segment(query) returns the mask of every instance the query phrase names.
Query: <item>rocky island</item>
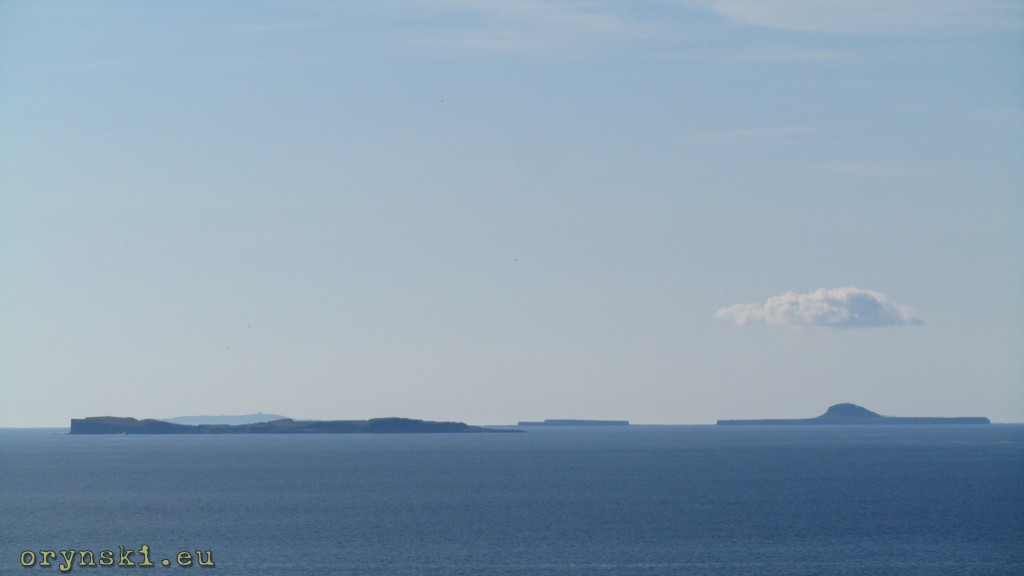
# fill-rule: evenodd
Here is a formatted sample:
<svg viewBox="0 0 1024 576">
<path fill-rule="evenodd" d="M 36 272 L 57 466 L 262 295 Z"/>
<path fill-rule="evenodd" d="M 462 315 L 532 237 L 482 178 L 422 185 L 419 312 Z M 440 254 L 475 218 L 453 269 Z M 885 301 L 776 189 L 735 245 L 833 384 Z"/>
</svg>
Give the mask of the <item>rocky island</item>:
<svg viewBox="0 0 1024 576">
<path fill-rule="evenodd" d="M 829 407 L 825 413 L 817 417 L 804 419 L 771 419 L 749 420 L 718 420 L 717 425 L 965 425 L 991 424 L 987 417 L 900 417 L 884 416 L 857 405 L 848 403 L 841 403 Z"/>
<path fill-rule="evenodd" d="M 468 425 L 461 422 L 440 422 L 401 418 L 382 418 L 366 420 L 308 421 L 286 419 L 238 425 L 216 424 L 187 425 L 151 419 L 140 420 L 135 418 L 105 416 L 71 420 L 70 434 L 290 434 L 373 434 L 428 433 L 490 433 L 523 432 L 518 430 L 494 429 Z"/>
</svg>

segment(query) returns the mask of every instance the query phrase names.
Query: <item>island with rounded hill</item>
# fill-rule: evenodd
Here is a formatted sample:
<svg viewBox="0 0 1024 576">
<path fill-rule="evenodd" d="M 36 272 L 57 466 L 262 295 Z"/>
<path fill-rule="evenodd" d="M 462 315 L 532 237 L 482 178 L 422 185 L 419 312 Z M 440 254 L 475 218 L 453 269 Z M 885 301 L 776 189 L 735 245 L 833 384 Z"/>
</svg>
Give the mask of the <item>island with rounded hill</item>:
<svg viewBox="0 0 1024 576">
<path fill-rule="evenodd" d="M 986 425 L 991 423 L 987 417 L 902 417 L 884 416 L 857 405 L 848 403 L 841 403 L 829 407 L 825 413 L 817 417 L 804 419 L 768 419 L 746 420 L 718 420 L 717 425 L 752 425 L 756 426 L 771 425 Z"/>
<path fill-rule="evenodd" d="M 135 418 L 102 416 L 71 420 L 70 434 L 84 435 L 89 434 L 158 434 L 162 435 L 183 434 L 411 434 L 434 433 L 492 433 L 523 432 L 515 429 L 496 429 L 470 425 L 460 422 L 441 422 L 402 418 L 381 418 L 365 420 L 309 421 L 282 419 L 266 422 L 233 425 L 221 424 L 186 425 L 151 419 L 140 420 Z"/>
</svg>

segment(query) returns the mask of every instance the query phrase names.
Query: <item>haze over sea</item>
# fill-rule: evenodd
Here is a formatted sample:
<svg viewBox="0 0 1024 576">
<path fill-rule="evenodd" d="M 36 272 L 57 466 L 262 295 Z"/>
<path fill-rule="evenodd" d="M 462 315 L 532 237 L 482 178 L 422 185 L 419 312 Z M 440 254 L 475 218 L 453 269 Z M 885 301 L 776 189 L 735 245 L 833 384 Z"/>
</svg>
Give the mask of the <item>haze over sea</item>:
<svg viewBox="0 0 1024 576">
<path fill-rule="evenodd" d="M 526 434 L 227 436 L 67 436 L 64 430 L 1 430 L 0 444 L 0 574 L 57 573 L 57 567 L 25 569 L 18 564 L 24 550 L 151 548 L 154 562 L 183 550 L 211 550 L 217 567 L 191 571 L 227 575 L 527 575 L 1024 574 L 1024 425 L 985 426 L 728 428 L 710 426 L 535 429 Z M 124 568 L 104 570 L 74 566 L 72 573 L 124 573 Z M 181 571 L 156 565 L 151 574 Z"/>
</svg>

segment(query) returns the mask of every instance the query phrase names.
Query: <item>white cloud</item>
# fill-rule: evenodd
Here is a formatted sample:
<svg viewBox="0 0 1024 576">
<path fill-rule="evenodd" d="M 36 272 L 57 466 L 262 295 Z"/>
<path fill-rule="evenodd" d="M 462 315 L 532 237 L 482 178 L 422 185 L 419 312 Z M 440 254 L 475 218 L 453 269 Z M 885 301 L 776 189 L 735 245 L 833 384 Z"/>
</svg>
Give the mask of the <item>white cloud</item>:
<svg viewBox="0 0 1024 576">
<path fill-rule="evenodd" d="M 843 328 L 923 324 L 908 307 L 889 300 L 885 294 L 850 286 L 832 289 L 821 289 L 808 293 L 788 292 L 782 295 L 770 297 L 764 304 L 739 304 L 718 310 L 715 318 L 733 322 L 739 325 L 798 325 Z"/>
</svg>

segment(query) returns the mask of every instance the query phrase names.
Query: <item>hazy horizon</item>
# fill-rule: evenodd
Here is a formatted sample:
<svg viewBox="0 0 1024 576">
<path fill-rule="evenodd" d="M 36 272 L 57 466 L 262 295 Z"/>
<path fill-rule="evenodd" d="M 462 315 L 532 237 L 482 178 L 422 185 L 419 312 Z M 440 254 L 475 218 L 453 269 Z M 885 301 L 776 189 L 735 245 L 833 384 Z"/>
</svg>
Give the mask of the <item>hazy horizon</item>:
<svg viewBox="0 0 1024 576">
<path fill-rule="evenodd" d="M 238 412 L 221 414 L 185 414 L 161 417 L 153 416 L 142 416 L 131 414 L 101 414 L 79 415 L 72 417 L 77 419 L 91 417 L 109 416 L 120 417 L 132 417 L 140 420 L 147 419 L 170 421 L 201 418 L 219 419 L 248 417 L 260 415 L 275 416 L 298 421 L 309 420 L 367 420 L 373 418 L 387 418 L 396 417 L 400 418 L 423 419 L 413 415 L 404 415 L 398 414 L 360 418 L 337 417 L 321 418 L 310 418 L 273 412 L 263 412 L 245 413 Z M 581 414 L 573 416 L 546 416 L 536 421 L 553 420 L 590 420 L 613 421 L 627 421 L 632 425 L 714 425 L 717 420 L 733 418 L 725 415 L 708 422 L 641 422 L 626 417 L 593 419 Z M 496 426 L 512 426 L 529 419 L 518 419 L 507 422 L 464 422 L 473 425 Z M 825 412 L 824 408 L 820 413 L 784 417 L 768 414 L 762 415 L 758 418 L 814 418 Z M 0 428 L 67 428 L 67 426 L 4 426 Z M 937 417 L 983 417 L 985 414 L 951 414 Z M 992 420 L 992 424 L 1024 424 L 1024 422 L 1005 422 Z M 884 416 L 908 416 L 904 414 L 880 413 Z M 913 416 L 936 416 L 917 414 Z M 178 422 L 192 424 L 196 422 Z"/>
<path fill-rule="evenodd" d="M 626 419 L 636 423 L 712 423 L 719 418 L 810 417 L 841 401 L 898 416 L 987 416 L 994 422 L 1024 422 L 1024 6 L 1000 1 L 806 2 L 799 0 L 657 0 L 621 4 L 532 0 L 319 3 L 270 0 L 259 3 L 0 2 L 0 427 L 66 426 L 71 418 L 106 415 L 148 417 L 269 411 L 308 419 L 362 419 L 392 416 L 486 424 L 557 418 Z"/>
</svg>

